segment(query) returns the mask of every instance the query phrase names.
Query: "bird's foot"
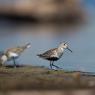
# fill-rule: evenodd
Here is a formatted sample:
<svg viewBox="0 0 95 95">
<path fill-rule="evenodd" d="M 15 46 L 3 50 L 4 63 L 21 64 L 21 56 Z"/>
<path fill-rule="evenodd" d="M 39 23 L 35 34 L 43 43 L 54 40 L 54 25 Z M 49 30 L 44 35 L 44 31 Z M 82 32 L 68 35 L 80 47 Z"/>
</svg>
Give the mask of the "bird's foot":
<svg viewBox="0 0 95 95">
<path fill-rule="evenodd" d="M 51 65 L 55 67 L 59 70 L 60 69 L 64 69 L 62 68 L 61 68 L 53 64 Z"/>
</svg>

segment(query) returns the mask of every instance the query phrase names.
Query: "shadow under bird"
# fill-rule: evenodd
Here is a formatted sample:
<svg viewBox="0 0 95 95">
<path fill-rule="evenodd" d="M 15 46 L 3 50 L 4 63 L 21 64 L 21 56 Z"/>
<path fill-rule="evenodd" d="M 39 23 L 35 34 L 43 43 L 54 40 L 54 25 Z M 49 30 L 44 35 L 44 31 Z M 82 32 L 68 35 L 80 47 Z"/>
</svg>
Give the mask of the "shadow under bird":
<svg viewBox="0 0 95 95">
<path fill-rule="evenodd" d="M 13 60 L 14 65 L 16 68 L 16 59 L 19 58 L 20 55 L 27 49 L 31 47 L 31 44 L 29 43 L 23 46 L 19 46 L 14 48 L 7 49 L 4 54 L 3 53 L 0 59 L 2 64 L 2 66 L 5 62 Z"/>
<path fill-rule="evenodd" d="M 55 61 L 59 60 L 62 56 L 65 49 L 69 50 L 71 52 L 73 51 L 70 49 L 69 48 L 67 44 L 68 43 L 62 43 L 57 47 L 59 48 L 54 48 L 47 51 L 41 54 L 36 55 L 39 56 L 39 57 L 44 59 L 50 61 L 50 67 L 52 70 L 52 66 L 57 67 L 55 68 L 61 69 L 61 68 L 55 65 L 54 62 Z"/>
</svg>

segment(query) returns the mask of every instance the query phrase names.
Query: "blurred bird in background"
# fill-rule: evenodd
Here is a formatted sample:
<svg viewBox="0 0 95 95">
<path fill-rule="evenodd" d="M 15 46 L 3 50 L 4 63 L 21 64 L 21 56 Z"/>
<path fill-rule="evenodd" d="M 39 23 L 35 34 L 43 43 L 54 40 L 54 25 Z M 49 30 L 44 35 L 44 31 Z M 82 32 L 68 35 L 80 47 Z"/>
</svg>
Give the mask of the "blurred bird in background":
<svg viewBox="0 0 95 95">
<path fill-rule="evenodd" d="M 5 62 L 13 60 L 14 66 L 15 68 L 16 66 L 16 59 L 18 59 L 21 54 L 27 49 L 31 47 L 31 44 L 29 43 L 23 46 L 19 46 L 14 48 L 7 49 L 5 52 L 1 52 L 0 56 L 1 64 L 3 65 Z"/>
</svg>

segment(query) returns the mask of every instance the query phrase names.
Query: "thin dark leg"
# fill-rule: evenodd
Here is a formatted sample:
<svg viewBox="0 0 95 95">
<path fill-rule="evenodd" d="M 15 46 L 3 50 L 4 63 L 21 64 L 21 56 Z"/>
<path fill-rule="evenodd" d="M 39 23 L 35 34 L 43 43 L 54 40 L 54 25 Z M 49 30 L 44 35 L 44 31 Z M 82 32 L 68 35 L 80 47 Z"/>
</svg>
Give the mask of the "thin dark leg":
<svg viewBox="0 0 95 95">
<path fill-rule="evenodd" d="M 63 69 L 59 67 L 55 65 L 54 64 L 54 60 L 52 63 L 52 67 L 53 66 L 59 69 Z"/>
<path fill-rule="evenodd" d="M 52 62 L 50 60 L 50 69 L 52 69 Z"/>
<path fill-rule="evenodd" d="M 14 67 L 16 67 L 16 64 L 14 56 L 13 59 Z"/>
</svg>

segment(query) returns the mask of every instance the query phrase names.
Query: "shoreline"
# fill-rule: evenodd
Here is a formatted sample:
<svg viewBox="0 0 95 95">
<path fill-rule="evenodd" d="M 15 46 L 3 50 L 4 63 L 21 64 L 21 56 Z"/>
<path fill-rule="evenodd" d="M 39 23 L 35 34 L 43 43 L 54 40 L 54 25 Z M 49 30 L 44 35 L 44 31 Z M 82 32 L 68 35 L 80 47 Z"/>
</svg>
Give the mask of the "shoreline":
<svg viewBox="0 0 95 95">
<path fill-rule="evenodd" d="M 34 67 L 30 66 L 31 67 L 27 66 L 26 67 L 12 68 L 0 67 L 0 91 L 5 91 L 9 90 L 7 91 L 18 90 L 16 91 L 23 90 L 43 90 L 41 91 L 46 90 L 73 90 L 77 89 L 75 90 L 82 89 L 91 89 L 95 88 L 95 76 L 88 76 L 87 74 L 85 75 L 81 73 L 83 72 L 66 72 L 62 70 L 54 71 L 56 70 L 50 70 L 46 68 L 33 66 Z"/>
</svg>

